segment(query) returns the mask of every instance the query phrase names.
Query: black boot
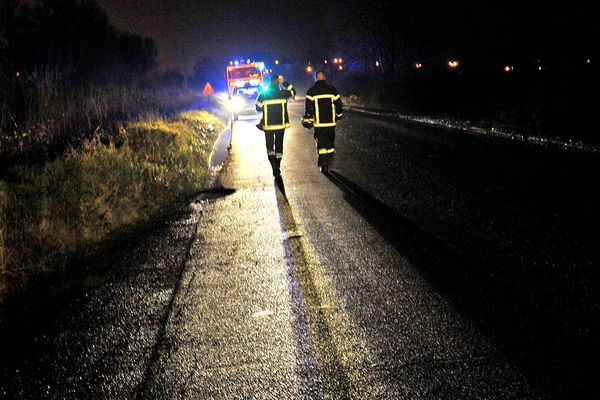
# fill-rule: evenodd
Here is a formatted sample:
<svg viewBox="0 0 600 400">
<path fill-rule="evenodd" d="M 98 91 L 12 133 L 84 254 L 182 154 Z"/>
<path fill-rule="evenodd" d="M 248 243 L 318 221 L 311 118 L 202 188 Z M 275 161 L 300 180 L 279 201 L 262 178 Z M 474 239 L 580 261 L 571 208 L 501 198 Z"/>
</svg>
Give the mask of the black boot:
<svg viewBox="0 0 600 400">
<path fill-rule="evenodd" d="M 280 174 L 279 169 L 279 168 L 276 157 L 273 155 L 269 155 L 268 158 L 272 168 L 273 176 L 277 176 Z"/>
<path fill-rule="evenodd" d="M 275 160 L 273 166 L 273 174 L 275 177 L 279 177 L 281 174 L 280 166 L 281 164 L 281 158 L 275 158 Z"/>
</svg>

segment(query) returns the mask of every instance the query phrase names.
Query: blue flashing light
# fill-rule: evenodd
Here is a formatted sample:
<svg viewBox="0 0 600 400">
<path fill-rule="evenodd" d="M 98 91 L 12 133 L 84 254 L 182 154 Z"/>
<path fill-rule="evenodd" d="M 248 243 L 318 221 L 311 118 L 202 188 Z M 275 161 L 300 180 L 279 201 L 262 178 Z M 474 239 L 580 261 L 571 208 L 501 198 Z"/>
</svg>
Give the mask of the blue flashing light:
<svg viewBox="0 0 600 400">
<path fill-rule="evenodd" d="M 236 60 L 234 63 L 237 67 L 239 65 L 239 61 Z"/>
</svg>

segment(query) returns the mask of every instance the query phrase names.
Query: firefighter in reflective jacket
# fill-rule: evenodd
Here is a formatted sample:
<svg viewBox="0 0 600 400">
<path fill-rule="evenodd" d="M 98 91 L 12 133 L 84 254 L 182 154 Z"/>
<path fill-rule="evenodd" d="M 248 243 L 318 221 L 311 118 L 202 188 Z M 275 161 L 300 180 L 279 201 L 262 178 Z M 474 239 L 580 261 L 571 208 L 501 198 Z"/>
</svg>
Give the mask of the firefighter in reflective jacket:
<svg viewBox="0 0 600 400">
<path fill-rule="evenodd" d="M 283 144 L 285 128 L 290 127 L 287 105 L 287 99 L 291 97 L 290 91 L 286 90 L 280 90 L 278 86 L 278 80 L 277 76 L 272 76 L 270 83 L 269 88 L 258 96 L 255 106 L 257 111 L 262 111 L 263 115 L 261 120 L 260 127 L 264 132 L 268 158 L 273 170 L 273 174 L 276 178 L 280 176 L 280 166 L 283 155 Z"/>
<path fill-rule="evenodd" d="M 280 74 L 279 76 L 278 74 L 278 83 L 279 89 L 283 90 L 287 90 L 290 91 L 292 100 L 295 100 L 296 92 L 295 87 L 294 89 L 293 85 L 286 81 L 285 80 L 284 76 Z"/>
<path fill-rule="evenodd" d="M 324 72 L 320 70 L 316 74 L 316 83 L 307 91 L 305 103 L 305 113 L 302 120 L 303 127 L 309 128 L 314 127 L 314 136 L 316 141 L 318 154 L 318 165 L 323 173 L 327 173 L 332 162 L 335 151 L 334 143 L 335 137 L 335 128 L 336 124 L 342 117 L 342 100 L 336 88 L 326 83 L 326 77 Z"/>
</svg>

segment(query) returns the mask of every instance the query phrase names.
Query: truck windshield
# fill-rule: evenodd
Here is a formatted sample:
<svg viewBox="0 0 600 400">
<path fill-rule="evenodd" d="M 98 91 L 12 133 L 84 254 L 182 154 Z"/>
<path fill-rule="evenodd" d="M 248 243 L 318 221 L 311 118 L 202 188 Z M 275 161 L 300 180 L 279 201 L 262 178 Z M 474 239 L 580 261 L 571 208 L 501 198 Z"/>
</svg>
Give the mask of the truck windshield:
<svg viewBox="0 0 600 400">
<path fill-rule="evenodd" d="M 260 76 L 260 71 L 258 68 L 250 67 L 248 68 L 244 68 L 234 69 L 230 71 L 229 72 L 229 79 L 234 79 L 255 78 L 259 78 Z"/>
</svg>

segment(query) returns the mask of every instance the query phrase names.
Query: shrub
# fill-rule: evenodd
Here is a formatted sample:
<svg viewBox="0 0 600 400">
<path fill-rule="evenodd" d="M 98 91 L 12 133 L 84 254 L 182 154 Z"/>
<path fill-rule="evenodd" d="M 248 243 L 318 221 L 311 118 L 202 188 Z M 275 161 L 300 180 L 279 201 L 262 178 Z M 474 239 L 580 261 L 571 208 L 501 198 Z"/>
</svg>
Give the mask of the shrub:
<svg viewBox="0 0 600 400">
<path fill-rule="evenodd" d="M 205 111 L 188 111 L 169 119 L 153 117 L 142 119 L 121 127 L 116 135 L 117 140 L 104 144 L 99 135 L 85 142 L 80 149 L 71 149 L 55 159 L 42 164 L 17 164 L 9 168 L 10 180 L 0 182 L 0 295 L 8 289 L 24 283 L 32 276 L 38 276 L 66 266 L 71 255 L 90 249 L 112 232 L 148 219 L 170 209 L 178 199 L 202 189 L 208 167 L 207 162 L 215 139 L 224 126 L 220 119 Z"/>
</svg>

